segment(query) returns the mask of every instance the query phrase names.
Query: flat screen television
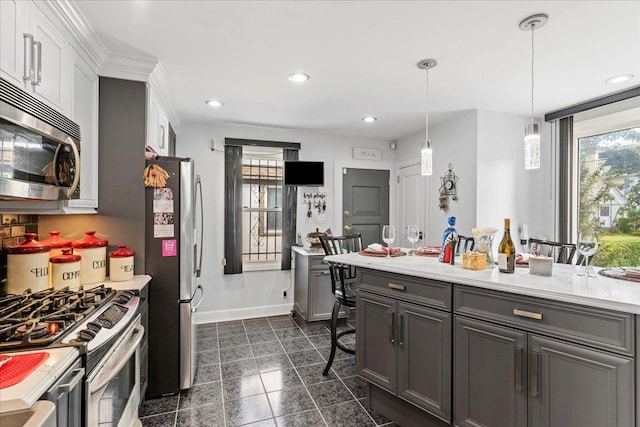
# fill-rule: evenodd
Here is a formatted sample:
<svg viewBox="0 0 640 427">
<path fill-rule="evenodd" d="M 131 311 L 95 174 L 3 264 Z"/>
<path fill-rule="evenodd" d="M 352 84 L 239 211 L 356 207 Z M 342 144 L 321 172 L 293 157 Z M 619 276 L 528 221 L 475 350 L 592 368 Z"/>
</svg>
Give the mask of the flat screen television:
<svg viewBox="0 0 640 427">
<path fill-rule="evenodd" d="M 293 186 L 324 186 L 324 162 L 314 161 L 284 161 L 284 185 Z"/>
</svg>

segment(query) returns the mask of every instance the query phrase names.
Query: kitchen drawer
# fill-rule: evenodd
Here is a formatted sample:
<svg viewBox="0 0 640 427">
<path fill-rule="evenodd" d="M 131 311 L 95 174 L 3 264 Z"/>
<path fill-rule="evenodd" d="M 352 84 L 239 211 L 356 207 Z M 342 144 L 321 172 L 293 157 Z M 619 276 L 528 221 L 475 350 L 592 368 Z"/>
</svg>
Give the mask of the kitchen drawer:
<svg viewBox="0 0 640 427">
<path fill-rule="evenodd" d="M 502 325 L 509 325 L 564 339 L 586 345 L 633 356 L 634 352 L 634 336 L 633 315 L 619 312 L 548 300 L 464 286 L 456 285 L 454 292 L 454 310 L 456 314 L 497 322 Z"/>
<path fill-rule="evenodd" d="M 309 256 L 309 269 L 312 270 L 328 270 L 329 266 L 325 263 L 323 262 L 324 258 L 324 254 L 323 256 Z"/>
<path fill-rule="evenodd" d="M 421 278 L 417 278 L 398 274 L 360 268 L 357 275 L 358 285 L 358 289 L 365 289 L 370 291 L 392 296 L 397 299 L 418 303 L 423 305 L 448 311 L 451 311 L 452 287 L 450 283 Z"/>
</svg>

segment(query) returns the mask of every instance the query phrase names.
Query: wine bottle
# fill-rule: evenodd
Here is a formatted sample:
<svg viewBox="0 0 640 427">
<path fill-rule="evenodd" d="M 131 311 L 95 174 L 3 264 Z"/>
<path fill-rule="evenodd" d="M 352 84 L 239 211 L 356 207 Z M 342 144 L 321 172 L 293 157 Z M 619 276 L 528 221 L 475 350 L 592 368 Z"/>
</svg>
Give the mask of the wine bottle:
<svg viewBox="0 0 640 427">
<path fill-rule="evenodd" d="M 510 229 L 510 218 L 504 218 L 504 234 L 498 249 L 498 266 L 500 272 L 509 273 L 515 273 L 515 258 L 516 252 L 515 247 L 511 238 Z"/>
</svg>

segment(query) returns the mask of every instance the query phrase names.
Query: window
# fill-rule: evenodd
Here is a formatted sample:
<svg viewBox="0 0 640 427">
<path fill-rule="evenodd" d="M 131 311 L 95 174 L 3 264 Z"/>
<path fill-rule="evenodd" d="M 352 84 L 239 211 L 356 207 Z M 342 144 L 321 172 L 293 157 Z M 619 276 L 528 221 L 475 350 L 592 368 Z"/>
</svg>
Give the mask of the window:
<svg viewBox="0 0 640 427">
<path fill-rule="evenodd" d="M 298 160 L 299 143 L 265 141 L 225 138 L 225 187 L 224 270 L 224 274 L 239 274 L 246 270 L 291 269 L 291 248 L 296 232 L 296 212 L 297 189 L 291 186 L 283 186 L 284 160 Z"/>
<path fill-rule="evenodd" d="M 625 102 L 601 107 L 575 115 L 573 128 L 574 138 L 574 154 L 573 158 L 575 174 L 572 188 L 576 197 L 574 212 L 571 218 L 575 232 L 582 227 L 593 226 L 599 230 L 600 240 L 600 247 L 593 260 L 593 265 L 604 267 L 623 265 L 640 265 L 640 100 L 635 97 Z"/>
<path fill-rule="evenodd" d="M 242 259 L 246 269 L 280 268 L 280 263 L 282 248 L 281 240 L 282 228 L 283 150 L 279 148 L 265 147 L 244 147 L 242 157 L 243 224 L 242 229 L 243 240 L 242 251 Z M 261 262 L 261 266 L 254 265 Z"/>
</svg>

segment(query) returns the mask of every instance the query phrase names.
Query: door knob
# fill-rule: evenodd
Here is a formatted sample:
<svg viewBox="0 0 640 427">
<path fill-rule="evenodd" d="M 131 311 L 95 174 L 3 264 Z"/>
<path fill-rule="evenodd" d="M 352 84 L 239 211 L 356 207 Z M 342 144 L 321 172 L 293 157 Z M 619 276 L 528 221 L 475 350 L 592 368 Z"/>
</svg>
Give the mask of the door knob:
<svg viewBox="0 0 640 427">
<path fill-rule="evenodd" d="M 348 217 L 350 216 L 350 212 L 349 210 L 345 210 L 344 213 L 344 217 Z"/>
<path fill-rule="evenodd" d="M 345 225 L 344 228 L 345 231 L 349 231 L 354 227 L 347 225 Z"/>
</svg>

